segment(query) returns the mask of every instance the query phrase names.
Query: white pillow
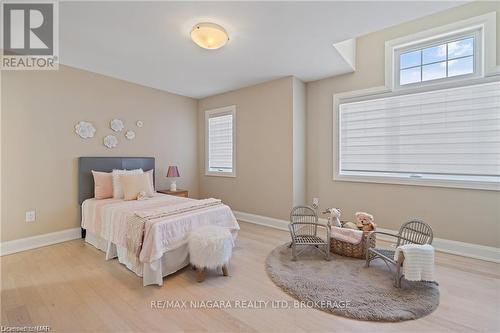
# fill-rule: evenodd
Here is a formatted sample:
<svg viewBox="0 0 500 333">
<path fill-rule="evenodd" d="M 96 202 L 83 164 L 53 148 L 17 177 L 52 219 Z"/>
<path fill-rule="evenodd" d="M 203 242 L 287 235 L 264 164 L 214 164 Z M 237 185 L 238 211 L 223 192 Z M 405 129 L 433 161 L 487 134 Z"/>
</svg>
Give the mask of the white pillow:
<svg viewBox="0 0 500 333">
<path fill-rule="evenodd" d="M 144 171 L 144 173 L 148 174 L 150 183 L 150 190 L 148 190 L 152 193 L 155 193 L 154 178 L 154 169 L 150 169 L 152 170 Z"/>
<path fill-rule="evenodd" d="M 116 169 L 112 171 L 113 193 L 113 198 L 122 199 L 124 198 L 124 194 L 122 186 L 120 181 L 120 177 L 121 175 L 134 174 L 142 174 L 144 170 L 140 169 L 128 170 L 118 170 Z"/>
</svg>

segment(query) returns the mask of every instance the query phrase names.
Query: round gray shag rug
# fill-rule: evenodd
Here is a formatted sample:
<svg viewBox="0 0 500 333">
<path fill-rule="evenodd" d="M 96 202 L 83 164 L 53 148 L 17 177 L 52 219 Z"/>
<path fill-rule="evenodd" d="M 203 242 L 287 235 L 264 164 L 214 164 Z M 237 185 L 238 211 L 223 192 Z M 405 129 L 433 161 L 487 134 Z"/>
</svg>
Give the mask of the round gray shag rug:
<svg viewBox="0 0 500 333">
<path fill-rule="evenodd" d="M 297 261 L 291 261 L 291 249 L 285 244 L 274 249 L 266 259 L 266 269 L 272 281 L 286 292 L 308 306 L 338 315 L 360 320 L 393 322 L 416 319 L 431 313 L 436 309 L 439 303 L 439 289 L 436 283 L 402 281 L 402 288 L 398 289 L 393 286 L 393 275 L 383 261 L 379 259 L 372 261 L 369 268 L 364 268 L 365 260 L 344 257 L 332 254 L 330 261 L 326 261 L 322 255 L 313 248 L 307 249 L 299 256 Z"/>
</svg>

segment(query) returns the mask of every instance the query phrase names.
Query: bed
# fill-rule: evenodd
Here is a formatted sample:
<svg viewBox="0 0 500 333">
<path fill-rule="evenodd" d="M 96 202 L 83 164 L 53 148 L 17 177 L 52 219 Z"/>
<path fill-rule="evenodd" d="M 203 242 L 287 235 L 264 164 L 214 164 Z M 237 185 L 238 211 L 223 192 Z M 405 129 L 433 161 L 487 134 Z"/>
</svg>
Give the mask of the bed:
<svg viewBox="0 0 500 333">
<path fill-rule="evenodd" d="M 164 277 L 175 272 L 189 264 L 189 256 L 187 242 L 190 231 L 196 228 L 207 225 L 217 225 L 229 229 L 235 241 L 238 233 L 239 226 L 230 208 L 223 204 L 213 205 L 160 217 L 144 223 L 143 239 L 138 260 L 131 260 L 130 251 L 127 252 L 127 231 L 127 223 L 140 211 L 144 212 L 164 209 L 186 205 L 195 205 L 203 200 L 198 200 L 157 193 L 150 199 L 141 201 L 136 200 L 128 201 L 113 198 L 98 200 L 94 198 L 94 184 L 92 171 L 110 172 L 114 169 L 136 169 L 141 168 L 145 171 L 156 168 L 154 158 L 150 157 L 79 157 L 79 202 L 81 206 L 81 218 L 82 236 L 86 242 L 106 253 L 106 260 L 117 259 L 130 270 L 142 277 L 144 286 L 154 284 L 162 286 Z"/>
</svg>

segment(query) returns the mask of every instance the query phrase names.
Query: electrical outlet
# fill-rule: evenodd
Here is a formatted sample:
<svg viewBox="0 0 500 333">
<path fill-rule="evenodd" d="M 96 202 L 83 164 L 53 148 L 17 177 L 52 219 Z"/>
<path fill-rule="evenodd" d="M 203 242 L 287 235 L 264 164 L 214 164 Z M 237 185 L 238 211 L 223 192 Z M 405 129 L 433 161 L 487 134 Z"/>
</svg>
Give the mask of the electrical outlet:
<svg viewBox="0 0 500 333">
<path fill-rule="evenodd" d="M 25 218 L 26 222 L 35 222 L 36 218 L 36 214 L 35 211 L 27 211 L 26 214 Z"/>
</svg>

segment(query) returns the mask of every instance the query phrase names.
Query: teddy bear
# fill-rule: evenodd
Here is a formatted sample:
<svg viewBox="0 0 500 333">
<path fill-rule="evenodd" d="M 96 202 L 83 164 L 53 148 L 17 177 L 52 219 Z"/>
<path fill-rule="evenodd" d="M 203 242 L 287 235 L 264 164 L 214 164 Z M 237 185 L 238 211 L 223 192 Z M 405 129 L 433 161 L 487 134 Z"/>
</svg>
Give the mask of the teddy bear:
<svg viewBox="0 0 500 333">
<path fill-rule="evenodd" d="M 374 218 L 371 214 L 364 212 L 357 212 L 356 211 L 355 216 L 357 223 L 357 227 L 361 230 L 365 232 L 371 231 L 375 229 L 376 225 L 374 222 Z"/>
</svg>

